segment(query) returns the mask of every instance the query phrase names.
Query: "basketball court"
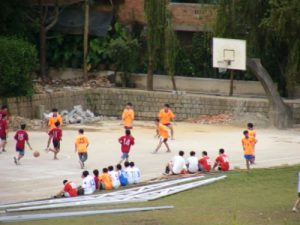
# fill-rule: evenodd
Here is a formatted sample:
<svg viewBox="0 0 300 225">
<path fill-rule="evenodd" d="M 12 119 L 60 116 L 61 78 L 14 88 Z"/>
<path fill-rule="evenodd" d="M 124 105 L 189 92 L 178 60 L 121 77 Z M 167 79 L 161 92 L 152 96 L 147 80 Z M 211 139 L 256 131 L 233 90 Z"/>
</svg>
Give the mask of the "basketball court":
<svg viewBox="0 0 300 225">
<path fill-rule="evenodd" d="M 53 160 L 53 154 L 44 152 L 48 138 L 46 131 L 29 131 L 30 142 L 34 150 L 39 150 L 41 154 L 39 158 L 34 158 L 31 151 L 27 148 L 25 157 L 21 161 L 21 165 L 15 165 L 13 161 L 15 154 L 15 142 L 13 138 L 14 133 L 9 133 L 8 139 L 7 152 L 0 154 L 0 169 L 1 183 L 0 202 L 3 203 L 42 198 L 47 198 L 54 194 L 63 187 L 62 182 L 65 178 L 81 184 L 81 171 L 78 158 L 74 151 L 74 142 L 78 129 L 83 127 L 90 139 L 89 156 L 85 168 L 91 172 L 96 169 L 102 172 L 102 168 L 111 165 L 115 165 L 119 162 L 121 154 L 120 145 L 117 141 L 124 131 L 120 121 L 103 121 L 92 125 L 68 125 L 63 127 L 63 139 L 61 145 L 61 152 L 58 156 L 59 160 Z M 241 145 L 242 133 L 246 126 L 214 125 L 207 125 L 177 122 L 175 126 L 175 140 L 170 140 L 169 142 L 172 153 L 166 153 L 164 147 L 156 154 L 152 154 L 158 143 L 158 139 L 154 137 L 155 133 L 154 123 L 149 121 L 136 121 L 132 133 L 136 141 L 130 152 L 130 160 L 134 161 L 141 170 L 143 181 L 160 176 L 164 170 L 165 164 L 180 150 L 184 150 L 187 158 L 190 151 L 194 150 L 199 158 L 203 150 L 207 151 L 212 160 L 216 158 L 219 148 L 224 148 L 229 157 L 231 169 L 236 167 L 245 168 L 245 164 Z M 299 150 L 300 138 L 299 133 L 300 129 L 279 130 L 257 127 L 256 163 L 255 168 L 295 164 L 300 162 Z"/>
</svg>

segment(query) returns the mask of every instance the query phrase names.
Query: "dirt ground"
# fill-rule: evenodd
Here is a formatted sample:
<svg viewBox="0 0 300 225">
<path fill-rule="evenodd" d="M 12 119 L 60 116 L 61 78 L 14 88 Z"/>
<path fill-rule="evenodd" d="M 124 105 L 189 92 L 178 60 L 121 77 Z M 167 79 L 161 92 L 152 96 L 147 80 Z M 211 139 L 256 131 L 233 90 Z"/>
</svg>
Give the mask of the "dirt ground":
<svg viewBox="0 0 300 225">
<path fill-rule="evenodd" d="M 1 178 L 0 189 L 0 203 L 4 203 L 50 197 L 62 188 L 62 180 L 67 179 L 80 184 L 81 180 L 80 176 L 82 171 L 79 165 L 77 156 L 74 152 L 74 140 L 80 127 L 84 127 L 87 134 L 90 138 L 89 157 L 85 168 L 91 172 L 96 168 L 100 170 L 109 165 L 115 165 L 120 159 L 120 145 L 117 140 L 124 132 L 119 121 L 103 121 L 93 125 L 70 125 L 63 127 L 63 140 L 61 144 L 62 151 L 58 156 L 60 160 L 53 160 L 53 154 L 44 152 L 48 138 L 45 131 L 29 131 L 30 142 L 34 149 L 40 151 L 41 156 L 35 159 L 29 149 L 18 167 L 12 161 L 15 154 L 15 142 L 13 138 L 13 132 L 9 134 L 8 139 L 7 152 L 0 154 L 0 174 Z M 188 157 L 189 151 L 194 150 L 200 157 L 201 151 L 206 150 L 211 158 L 215 160 L 219 148 L 224 148 L 229 157 L 232 168 L 238 167 L 245 168 L 241 142 L 243 127 L 224 125 L 207 125 L 178 122 L 175 126 L 175 140 L 169 140 L 172 153 L 166 153 L 165 147 L 157 154 L 151 154 L 159 142 L 154 136 L 155 130 L 153 122 L 136 121 L 133 133 L 137 144 L 131 148 L 130 158 L 141 170 L 143 180 L 147 180 L 161 175 L 168 160 L 180 150 L 184 150 Z M 299 129 L 277 130 L 270 128 L 257 128 L 257 134 L 258 142 L 256 148 L 256 168 L 300 163 L 299 147 L 300 143 Z"/>
</svg>

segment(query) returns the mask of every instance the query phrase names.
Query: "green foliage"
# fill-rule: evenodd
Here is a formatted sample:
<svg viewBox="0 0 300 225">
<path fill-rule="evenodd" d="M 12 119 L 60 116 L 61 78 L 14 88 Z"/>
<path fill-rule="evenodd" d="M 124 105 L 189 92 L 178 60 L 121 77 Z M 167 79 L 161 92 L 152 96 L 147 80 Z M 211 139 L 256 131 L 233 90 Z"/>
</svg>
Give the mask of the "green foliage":
<svg viewBox="0 0 300 225">
<path fill-rule="evenodd" d="M 91 39 L 89 45 L 90 45 L 88 57 L 88 63 L 92 69 L 93 69 L 97 68 L 99 64 L 105 64 L 109 62 L 108 47 L 109 49 L 109 39 L 107 38 L 102 37 L 99 37 Z"/>
<path fill-rule="evenodd" d="M 35 22 L 29 21 L 28 17 L 29 18 L 31 11 L 29 0 L 0 0 L 0 34 L 5 35 L 16 36 L 24 38 L 29 40 L 33 40 L 33 34 L 38 30 L 38 26 Z"/>
<path fill-rule="evenodd" d="M 50 66 L 57 67 L 65 67 L 80 68 L 82 67 L 83 49 L 83 37 L 80 35 L 68 35 L 60 33 L 54 32 L 49 35 L 53 37 L 48 41 L 47 46 L 48 44 L 47 51 L 47 57 L 48 63 Z"/>
<path fill-rule="evenodd" d="M 35 47 L 29 43 L 20 39 L 15 38 L 11 37 L 1 37 L 0 40 L 0 81 L 0 97 L 19 96 L 29 96 L 33 94 L 33 90 L 31 78 L 31 73 L 34 72 L 38 65 L 37 60 L 37 52 Z"/>
<path fill-rule="evenodd" d="M 192 63 L 189 57 L 189 55 L 186 50 L 187 49 L 181 48 L 180 49 L 179 47 L 178 52 L 176 59 L 176 65 L 175 67 L 176 75 L 189 76 L 195 76 L 194 68 Z"/>
<path fill-rule="evenodd" d="M 147 23 L 147 44 L 148 62 L 148 66 L 152 72 L 156 68 L 157 64 L 162 61 L 163 57 L 162 52 L 163 54 L 164 48 L 163 50 L 164 44 L 164 30 L 166 23 L 166 6 L 167 0 L 147 0 L 144 2 L 144 6 Z"/>
<path fill-rule="evenodd" d="M 209 76 L 215 73 L 212 67 L 212 53 L 211 55 L 212 50 L 211 46 L 212 40 L 212 33 L 206 32 L 198 32 L 194 34 L 192 42 L 192 61 L 195 73 L 198 76 Z"/>
<path fill-rule="evenodd" d="M 137 65 L 138 56 L 139 44 L 137 40 L 138 39 L 131 39 L 130 37 L 126 37 L 126 39 L 125 39 L 121 37 L 118 38 L 110 40 L 108 54 L 112 62 L 116 64 L 117 66 L 117 70 L 123 72 L 122 80 L 123 86 L 127 86 L 130 85 L 129 73 L 133 72 L 135 69 Z"/>
</svg>

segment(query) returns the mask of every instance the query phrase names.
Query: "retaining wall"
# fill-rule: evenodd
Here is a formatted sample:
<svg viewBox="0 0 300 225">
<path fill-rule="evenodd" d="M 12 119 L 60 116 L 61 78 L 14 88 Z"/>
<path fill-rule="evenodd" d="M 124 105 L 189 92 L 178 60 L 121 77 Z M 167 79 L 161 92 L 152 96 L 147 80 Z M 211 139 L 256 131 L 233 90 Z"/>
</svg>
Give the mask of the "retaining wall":
<svg viewBox="0 0 300 225">
<path fill-rule="evenodd" d="M 187 118 L 205 114 L 212 115 L 224 113 L 260 113 L 266 116 L 268 115 L 269 107 L 268 101 L 264 99 L 229 97 L 213 96 L 189 94 L 183 95 L 176 95 L 169 92 L 151 92 L 139 90 L 104 88 L 99 88 L 95 89 L 75 90 L 54 93 L 34 95 L 33 97 L 9 98 L 6 101 L 12 114 L 35 119 L 38 115 L 40 106 L 44 106 L 46 110 L 50 110 L 55 107 L 61 110 L 64 109 L 70 110 L 75 105 L 81 104 L 84 108 L 88 108 L 103 115 L 110 116 L 120 116 L 122 109 L 127 102 L 133 102 L 136 113 L 137 119 L 153 120 L 156 117 L 160 108 L 167 102 L 171 105 L 177 116 L 178 120 L 182 120 Z M 293 116 L 296 122 L 300 121 L 300 101 L 287 101 L 292 108 L 293 112 Z"/>
</svg>

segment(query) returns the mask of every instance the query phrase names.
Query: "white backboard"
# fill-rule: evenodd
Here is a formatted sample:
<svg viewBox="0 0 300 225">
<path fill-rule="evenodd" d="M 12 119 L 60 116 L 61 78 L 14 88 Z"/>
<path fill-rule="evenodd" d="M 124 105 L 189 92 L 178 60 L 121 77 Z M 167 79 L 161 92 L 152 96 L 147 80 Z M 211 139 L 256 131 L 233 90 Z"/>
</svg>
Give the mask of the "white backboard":
<svg viewBox="0 0 300 225">
<path fill-rule="evenodd" d="M 237 70 L 246 70 L 246 41 L 244 40 L 233 39 L 217 38 L 213 38 L 213 67 L 216 68 L 221 68 Z"/>
</svg>

